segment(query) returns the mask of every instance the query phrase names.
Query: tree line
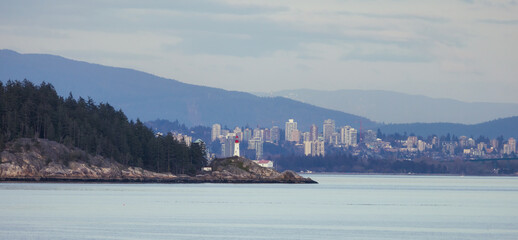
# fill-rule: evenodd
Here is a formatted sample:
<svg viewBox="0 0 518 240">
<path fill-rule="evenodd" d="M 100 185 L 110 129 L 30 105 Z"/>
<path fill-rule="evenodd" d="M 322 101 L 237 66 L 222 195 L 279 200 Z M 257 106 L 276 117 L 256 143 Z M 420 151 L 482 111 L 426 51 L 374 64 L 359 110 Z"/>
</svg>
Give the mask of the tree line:
<svg viewBox="0 0 518 240">
<path fill-rule="evenodd" d="M 76 147 L 94 155 L 100 155 L 126 165 L 141 167 L 148 170 L 160 172 L 170 172 L 174 174 L 195 174 L 207 161 L 204 157 L 204 147 L 199 144 L 193 143 L 190 147 L 183 143 L 176 141 L 172 135 L 157 136 L 138 119 L 134 121 L 128 119 L 122 110 L 117 110 L 108 103 L 95 104 L 91 98 L 84 100 L 81 96 L 76 100 L 71 93 L 65 98 L 59 96 L 52 85 L 44 82 L 38 86 L 27 80 L 22 81 L 8 81 L 4 84 L 0 81 L 0 150 L 4 149 L 6 143 L 19 138 L 43 138 L 58 142 L 70 147 Z"/>
</svg>

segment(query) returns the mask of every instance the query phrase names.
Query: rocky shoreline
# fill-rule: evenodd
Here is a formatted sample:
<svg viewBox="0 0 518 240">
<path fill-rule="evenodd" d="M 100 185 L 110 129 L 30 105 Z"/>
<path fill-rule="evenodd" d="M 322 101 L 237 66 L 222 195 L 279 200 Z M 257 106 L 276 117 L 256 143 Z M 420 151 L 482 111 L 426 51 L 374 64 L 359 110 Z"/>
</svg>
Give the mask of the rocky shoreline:
<svg viewBox="0 0 518 240">
<path fill-rule="evenodd" d="M 218 159 L 211 162 L 210 166 L 212 171 L 202 173 L 196 176 L 176 175 L 169 173 L 158 173 L 142 169 L 143 168 L 125 166 L 112 160 L 97 156 L 92 156 L 79 149 L 71 149 L 61 144 L 43 139 L 19 139 L 6 145 L 5 150 L 0 153 L 0 181 L 7 182 L 58 182 L 81 183 L 317 183 L 309 178 L 304 178 L 291 171 L 280 173 L 272 169 L 264 168 L 245 158 L 237 157 Z"/>
<path fill-rule="evenodd" d="M 153 184 L 157 183 L 172 184 L 195 184 L 210 183 L 219 184 L 223 183 L 232 184 L 293 184 L 314 183 L 318 183 L 314 180 L 294 181 L 283 181 L 264 179 L 206 179 L 188 178 L 166 179 L 85 179 L 72 178 L 74 179 L 61 178 L 0 178 L 0 182 L 23 182 L 28 183 L 33 182 L 44 183 L 122 183 L 120 184 L 129 183 L 141 183 L 145 184 L 148 183 Z"/>
</svg>

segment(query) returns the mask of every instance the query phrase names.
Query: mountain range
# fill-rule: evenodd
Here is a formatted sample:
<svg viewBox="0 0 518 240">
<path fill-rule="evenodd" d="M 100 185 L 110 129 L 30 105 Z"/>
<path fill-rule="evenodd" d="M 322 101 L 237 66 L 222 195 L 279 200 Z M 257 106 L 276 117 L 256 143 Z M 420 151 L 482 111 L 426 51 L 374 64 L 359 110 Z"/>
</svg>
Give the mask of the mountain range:
<svg viewBox="0 0 518 240">
<path fill-rule="evenodd" d="M 270 127 L 276 125 L 282 128 L 288 119 L 293 118 L 297 121 L 300 129 L 308 129 L 312 123 L 321 124 L 326 118 L 334 119 L 337 123 L 374 128 L 376 123 L 366 118 L 338 111 L 323 108 L 282 97 L 261 97 L 248 93 L 188 84 L 177 81 L 130 69 L 106 66 L 68 59 L 59 56 L 44 54 L 22 54 L 9 50 L 0 50 L 0 81 L 27 79 L 35 83 L 44 81 L 52 84 L 60 95 L 67 96 L 71 93 L 76 97 L 90 97 L 98 101 L 107 102 L 117 108 L 121 108 L 128 117 L 134 119 L 139 118 L 143 121 L 159 119 L 177 120 L 189 126 L 203 125 L 208 126 L 217 123 L 230 127 L 247 125 L 252 126 Z"/>
<path fill-rule="evenodd" d="M 231 128 L 235 126 L 268 127 L 276 125 L 284 129 L 284 122 L 293 117 L 298 123 L 298 128 L 307 132 L 311 124 L 317 124 L 320 129 L 325 119 L 335 119 L 337 127 L 350 125 L 356 128 L 371 129 L 380 129 L 384 133 L 413 133 L 421 136 L 450 134 L 472 136 L 484 135 L 490 137 L 518 137 L 518 117 L 509 117 L 518 114 L 515 104 L 483 103 L 466 103 L 449 99 L 437 99 L 421 96 L 382 91 L 341 90 L 337 91 L 294 90 L 277 92 L 259 96 L 248 93 L 188 84 L 131 69 L 112 67 L 68 59 L 59 56 L 44 54 L 22 54 L 9 50 L 0 50 L 0 81 L 28 79 L 36 84 L 43 81 L 53 84 L 59 95 L 68 96 L 70 92 L 76 97 L 91 98 L 101 102 L 106 102 L 123 111 L 131 119 L 139 119 L 145 122 L 161 119 L 183 123 L 188 127 L 200 125 L 209 126 L 216 122 Z M 374 121 L 362 116 L 367 116 L 378 121 Z M 482 119 L 479 124 L 475 119 Z M 326 109 L 323 105 L 335 110 Z M 434 123 L 429 121 L 443 122 Z M 422 123 L 411 123 L 418 121 Z"/>
<path fill-rule="evenodd" d="M 336 110 L 366 117 L 376 122 L 393 123 L 432 123 L 443 122 L 465 124 L 476 124 L 500 118 L 518 116 L 518 104 L 514 103 L 463 102 L 458 100 L 439 98 L 435 98 L 419 95 L 412 95 L 390 91 L 372 90 L 344 90 L 326 91 L 303 89 L 296 90 L 286 90 L 267 93 L 254 93 L 259 96 L 280 96 L 303 102 L 310 103 L 320 107 Z"/>
</svg>

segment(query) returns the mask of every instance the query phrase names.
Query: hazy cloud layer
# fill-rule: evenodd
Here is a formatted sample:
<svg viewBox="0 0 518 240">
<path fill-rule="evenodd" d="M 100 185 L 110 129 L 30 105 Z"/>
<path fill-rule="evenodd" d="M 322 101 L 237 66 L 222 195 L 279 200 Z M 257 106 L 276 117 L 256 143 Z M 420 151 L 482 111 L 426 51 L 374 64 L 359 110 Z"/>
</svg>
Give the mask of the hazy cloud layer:
<svg viewBox="0 0 518 240">
<path fill-rule="evenodd" d="M 489 1 L 302 1 L 186 1 L 154 1 L 150 3 L 139 1 L 0 1 L 0 47 L 26 53 L 50 53 L 81 60 L 115 66 L 134 68 L 184 82 L 245 91 L 271 91 L 285 89 L 308 88 L 325 90 L 342 89 L 380 89 L 473 101 L 518 102 L 518 46 L 518 5 L 516 1 L 493 0 Z"/>
</svg>

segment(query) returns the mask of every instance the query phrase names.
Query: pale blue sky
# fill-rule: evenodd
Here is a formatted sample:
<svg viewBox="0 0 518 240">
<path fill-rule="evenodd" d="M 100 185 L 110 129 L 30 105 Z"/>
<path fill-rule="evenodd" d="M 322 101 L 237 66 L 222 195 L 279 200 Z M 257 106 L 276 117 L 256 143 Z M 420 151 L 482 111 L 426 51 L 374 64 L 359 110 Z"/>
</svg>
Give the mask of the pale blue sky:
<svg viewBox="0 0 518 240">
<path fill-rule="evenodd" d="M 79 60 L 113 66 L 132 68 L 188 83 L 252 92 L 302 88 L 325 90 L 342 89 L 366 89 L 389 90 L 470 101 L 518 102 L 518 2 L 506 0 L 456 1 L 452 0 L 394 1 L 359 0 L 345 1 L 190 1 L 6 1 L 0 1 L 0 49 L 10 49 L 23 53 L 49 53 Z"/>
</svg>

